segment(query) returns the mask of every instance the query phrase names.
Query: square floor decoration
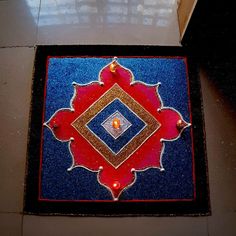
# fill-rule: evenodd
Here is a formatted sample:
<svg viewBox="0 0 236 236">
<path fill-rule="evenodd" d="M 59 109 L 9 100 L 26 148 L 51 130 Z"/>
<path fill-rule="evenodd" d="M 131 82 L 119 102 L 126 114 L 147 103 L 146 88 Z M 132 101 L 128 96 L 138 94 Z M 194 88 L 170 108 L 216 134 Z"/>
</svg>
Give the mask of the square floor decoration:
<svg viewBox="0 0 236 236">
<path fill-rule="evenodd" d="M 91 216 L 170 215 L 208 215 L 210 211 L 207 180 L 207 173 L 201 98 L 196 59 L 189 56 L 181 48 L 169 47 L 113 46 L 38 46 L 36 52 L 32 96 L 28 149 L 28 155 L 24 212 L 31 214 L 51 214 Z"/>
</svg>

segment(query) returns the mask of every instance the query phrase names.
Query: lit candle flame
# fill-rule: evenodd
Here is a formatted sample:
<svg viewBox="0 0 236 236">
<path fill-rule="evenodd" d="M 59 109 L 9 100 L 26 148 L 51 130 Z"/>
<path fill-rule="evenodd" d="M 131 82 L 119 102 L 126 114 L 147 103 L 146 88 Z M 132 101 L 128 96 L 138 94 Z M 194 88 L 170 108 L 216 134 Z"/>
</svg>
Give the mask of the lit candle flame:
<svg viewBox="0 0 236 236">
<path fill-rule="evenodd" d="M 114 118 L 112 122 L 112 125 L 115 129 L 119 129 L 120 127 L 120 120 L 118 118 Z"/>
</svg>

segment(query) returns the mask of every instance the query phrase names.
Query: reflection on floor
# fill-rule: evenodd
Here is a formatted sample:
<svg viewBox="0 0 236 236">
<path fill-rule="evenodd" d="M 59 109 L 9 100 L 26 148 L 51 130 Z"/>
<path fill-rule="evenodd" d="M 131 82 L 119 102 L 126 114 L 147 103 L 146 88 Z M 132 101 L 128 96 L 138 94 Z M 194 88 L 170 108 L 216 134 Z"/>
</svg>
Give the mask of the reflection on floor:
<svg viewBox="0 0 236 236">
<path fill-rule="evenodd" d="M 10 1 L 0 1 L 0 27 L 2 34 L 0 40 L 0 46 L 31 46 L 35 44 L 125 44 L 138 45 L 142 44 L 149 45 L 179 45 L 179 30 L 177 16 L 177 0 L 171 0 L 95 0 L 26 0 Z M 7 22 L 8 28 L 4 23 Z"/>
</svg>

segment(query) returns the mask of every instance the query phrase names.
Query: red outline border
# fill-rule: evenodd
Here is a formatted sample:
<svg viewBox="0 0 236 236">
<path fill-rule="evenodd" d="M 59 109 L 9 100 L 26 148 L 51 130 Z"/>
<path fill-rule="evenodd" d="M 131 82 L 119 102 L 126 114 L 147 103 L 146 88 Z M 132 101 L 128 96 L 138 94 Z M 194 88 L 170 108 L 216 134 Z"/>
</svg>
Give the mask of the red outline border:
<svg viewBox="0 0 236 236">
<path fill-rule="evenodd" d="M 119 57 L 126 58 L 152 58 L 179 59 L 183 59 L 185 64 L 188 95 L 189 98 L 188 101 L 189 114 L 191 126 L 190 127 L 191 131 L 192 147 L 192 178 L 194 187 L 193 189 L 194 193 L 194 198 L 188 199 L 162 199 L 156 200 L 152 199 L 148 200 L 141 200 L 136 199 L 130 200 L 119 200 L 119 202 L 191 202 L 196 200 L 196 181 L 195 170 L 194 147 L 193 137 L 192 118 L 192 114 L 190 96 L 189 75 L 188 70 L 188 66 L 187 57 L 185 56 L 121 56 Z M 42 169 L 43 147 L 43 132 L 44 126 L 43 126 L 45 115 L 46 93 L 47 89 L 48 73 L 49 59 L 52 58 L 108 58 L 112 58 L 112 56 L 98 56 L 94 55 L 94 56 L 85 55 L 83 56 L 47 56 L 46 65 L 46 71 L 44 91 L 44 97 L 42 117 L 41 139 L 40 148 L 40 162 L 39 169 L 38 192 L 38 201 L 43 202 L 114 202 L 114 200 L 71 200 L 49 199 L 41 198 L 41 185 Z"/>
</svg>

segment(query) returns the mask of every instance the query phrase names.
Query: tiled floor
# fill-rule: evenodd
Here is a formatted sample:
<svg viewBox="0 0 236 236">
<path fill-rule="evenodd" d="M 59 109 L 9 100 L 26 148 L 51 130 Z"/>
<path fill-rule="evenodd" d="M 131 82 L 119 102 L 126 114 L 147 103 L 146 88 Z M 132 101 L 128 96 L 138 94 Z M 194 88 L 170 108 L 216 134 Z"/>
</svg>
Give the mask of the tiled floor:
<svg viewBox="0 0 236 236">
<path fill-rule="evenodd" d="M 179 45 L 175 0 L 160 0 L 124 1 L 118 0 L 100 1 L 90 0 L 84 1 L 70 0 L 0 0 L 0 107 L 3 112 L 0 117 L 0 235 L 91 235 L 129 235 L 133 233 L 137 235 L 203 235 L 207 236 L 224 235 L 231 236 L 236 235 L 236 187 L 235 183 L 236 171 L 236 150 L 235 146 L 236 134 L 235 113 L 228 101 L 210 81 L 204 70 L 201 75 L 203 94 L 206 129 L 212 211 L 212 216 L 204 217 L 124 218 L 89 218 L 22 216 L 24 180 L 28 118 L 30 99 L 30 90 L 32 74 L 35 44 L 132 44 Z"/>
<path fill-rule="evenodd" d="M 133 0 L 129 1 L 125 0 L 110 0 L 106 1 L 92 0 L 21 0 L 0 0 L 0 26 L 1 32 L 0 45 L 5 47 L 12 46 L 32 46 L 35 44 L 134 44 L 139 45 L 146 44 L 173 45 L 179 45 L 179 35 L 176 11 L 176 0 L 163 0 L 159 1 L 153 0 Z"/>
</svg>

